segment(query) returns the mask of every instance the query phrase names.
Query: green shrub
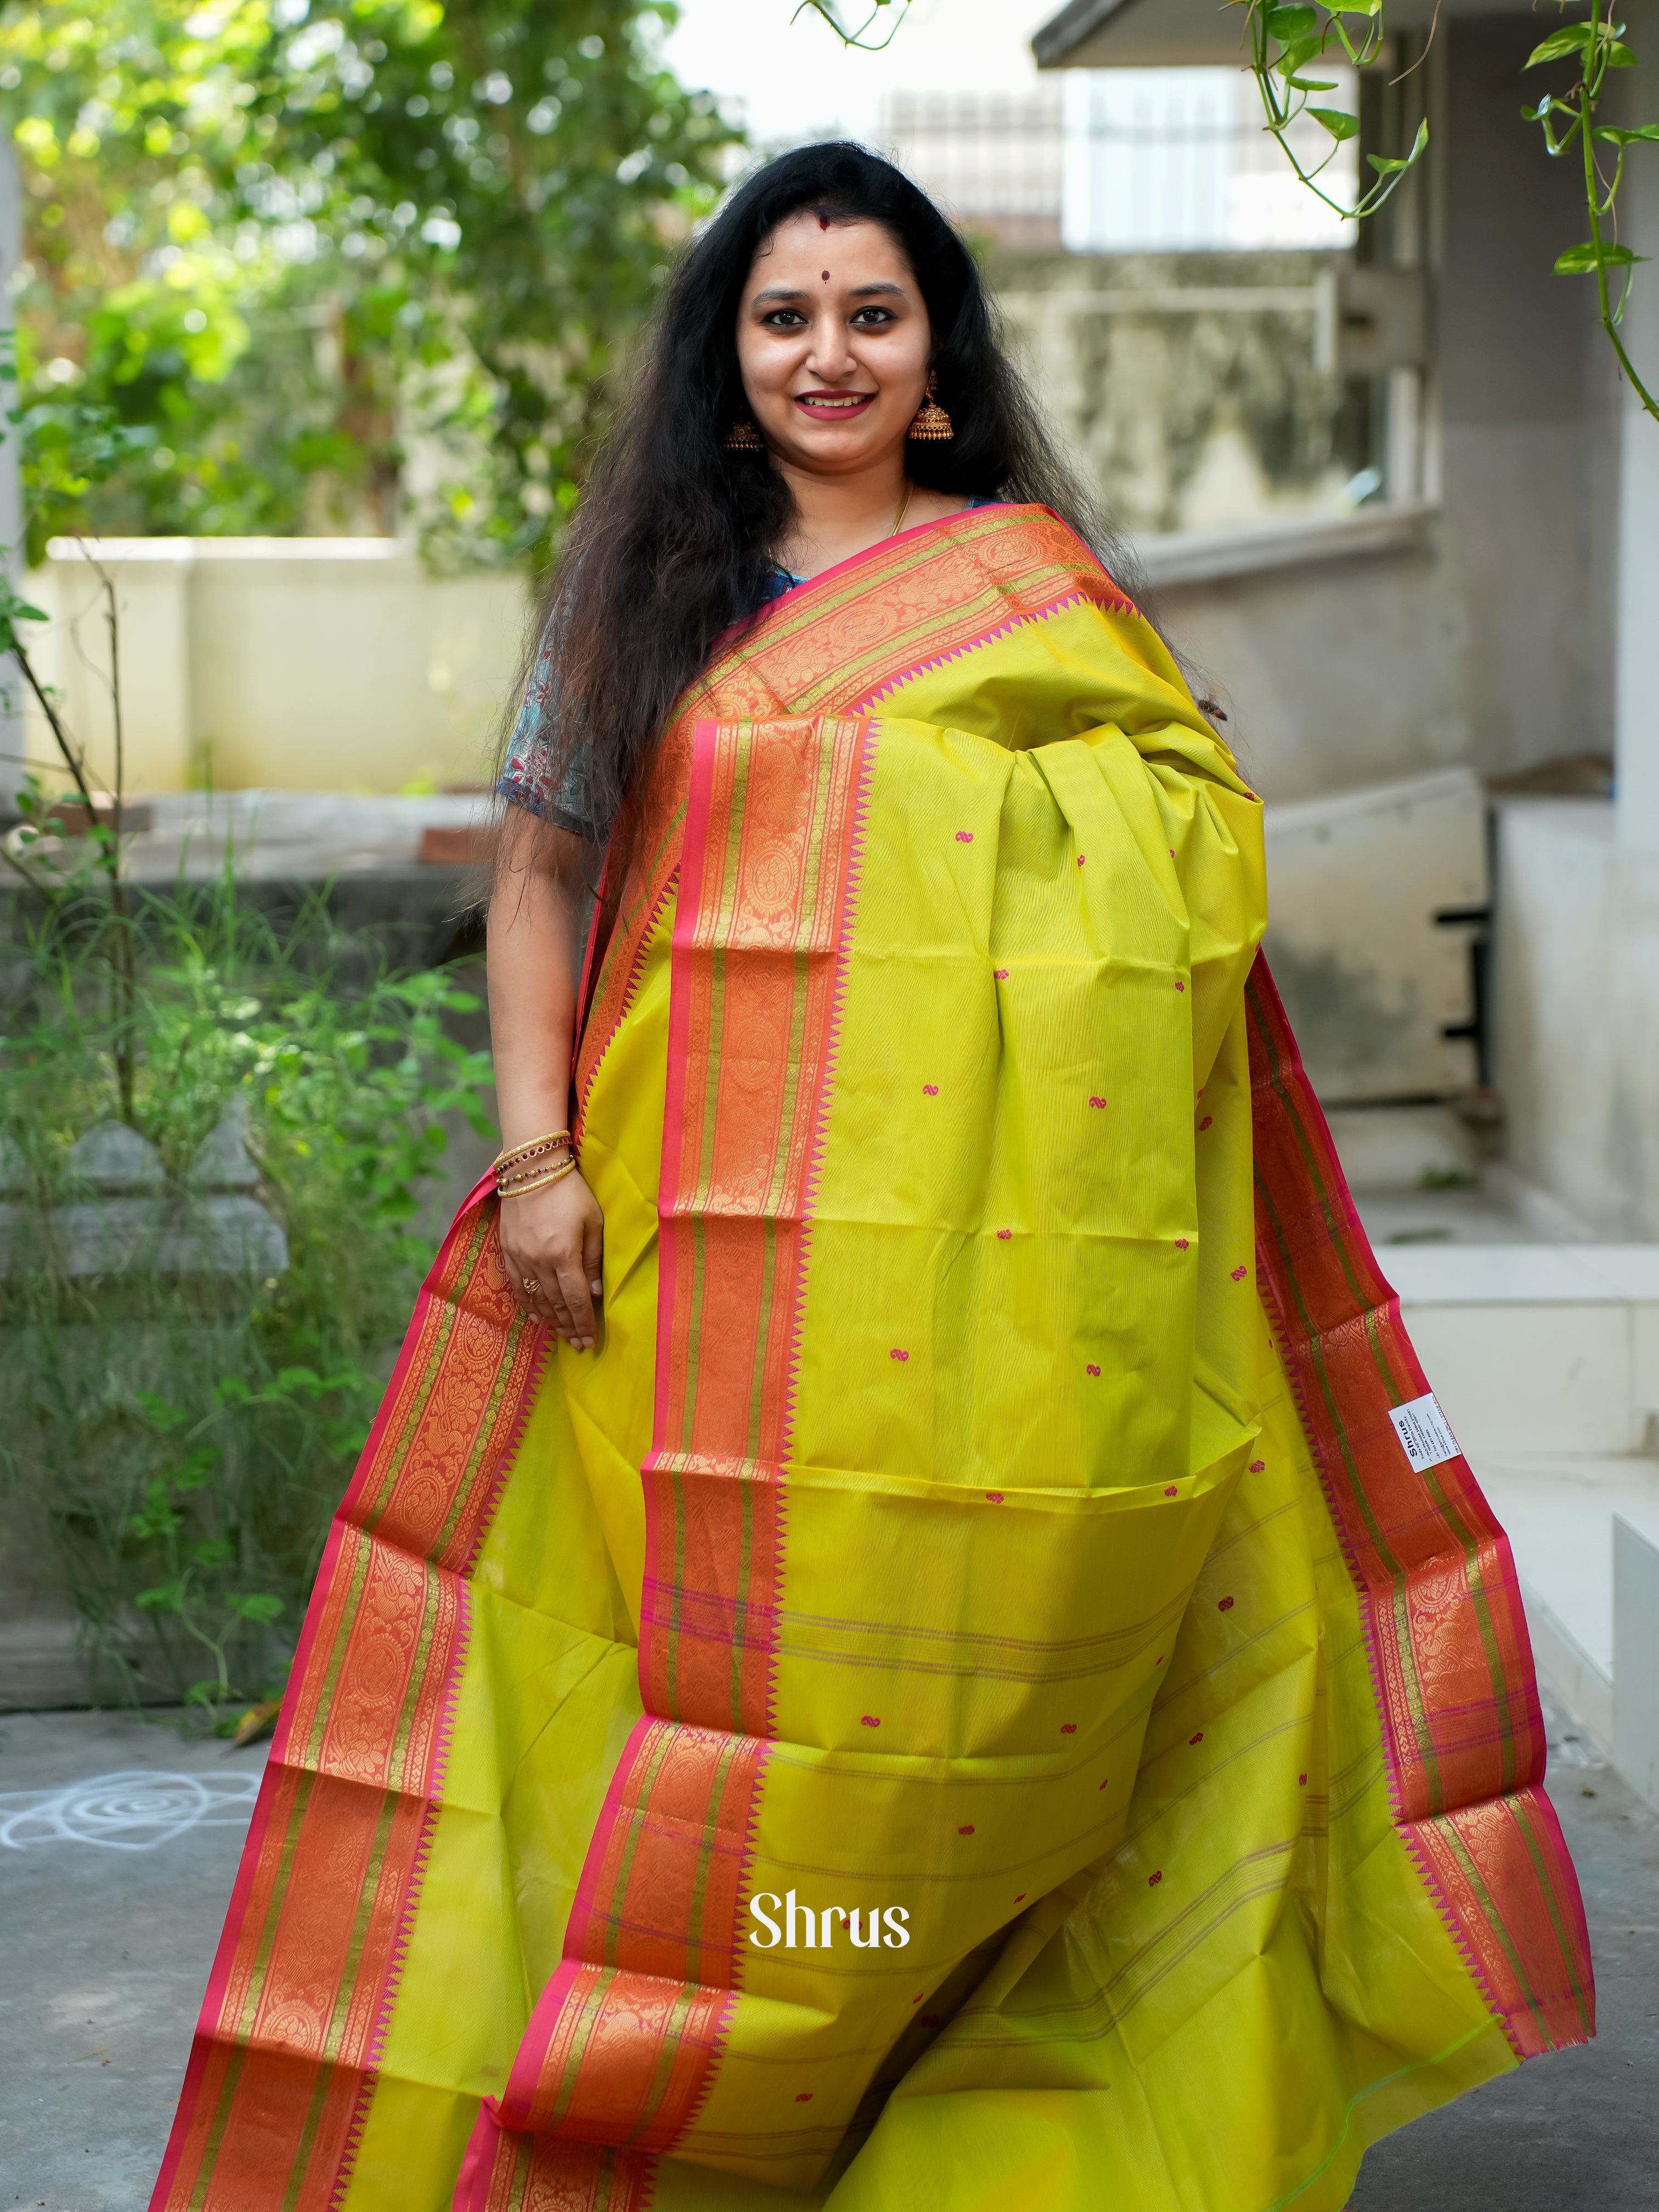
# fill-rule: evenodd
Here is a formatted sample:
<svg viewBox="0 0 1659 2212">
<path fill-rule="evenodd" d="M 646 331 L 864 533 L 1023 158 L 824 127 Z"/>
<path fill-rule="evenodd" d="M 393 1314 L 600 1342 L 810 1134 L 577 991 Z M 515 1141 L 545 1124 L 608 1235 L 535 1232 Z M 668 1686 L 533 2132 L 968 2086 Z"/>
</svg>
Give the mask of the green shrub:
<svg viewBox="0 0 1659 2212">
<path fill-rule="evenodd" d="M 0 1054 L 0 1133 L 15 1146 L 11 1273 L 0 1279 L 0 1469 L 13 1540 L 46 1546 L 82 1617 L 92 1674 L 136 1695 L 181 1695 L 217 1714 L 229 1698 L 268 1694 L 285 1671 L 332 1512 L 364 1438 L 430 1249 L 413 1227 L 422 1183 L 441 1171 L 447 1133 L 441 1117 L 459 1109 L 483 1132 L 489 1060 L 447 1035 L 445 1018 L 477 1010 L 450 973 L 386 974 L 332 932 L 320 896 L 284 929 L 241 904 L 231 878 L 165 897 L 132 890 L 125 988 L 112 989 L 111 933 L 124 926 L 88 879 L 46 901 L 11 951 Z M 131 1121 L 161 1155 L 174 1207 L 198 1206 L 186 1179 L 199 1146 L 228 1113 L 242 1114 L 264 1201 L 286 1230 L 290 1263 L 281 1275 L 178 1277 L 138 1261 L 103 1278 L 70 1275 L 60 1223 L 70 1146 L 88 1127 L 121 1115 L 120 1059 L 131 1066 Z M 132 1049 L 117 1053 L 123 1022 Z"/>
</svg>

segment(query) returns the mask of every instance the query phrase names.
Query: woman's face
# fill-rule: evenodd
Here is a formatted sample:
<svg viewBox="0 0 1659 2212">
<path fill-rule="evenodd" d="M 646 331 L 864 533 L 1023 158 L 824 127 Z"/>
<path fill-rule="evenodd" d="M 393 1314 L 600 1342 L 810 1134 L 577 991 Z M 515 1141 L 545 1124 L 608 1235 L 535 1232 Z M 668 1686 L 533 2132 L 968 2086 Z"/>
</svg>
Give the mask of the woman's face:
<svg viewBox="0 0 1659 2212">
<path fill-rule="evenodd" d="M 900 248 L 885 228 L 869 222 L 837 223 L 804 212 L 781 224 L 758 253 L 744 289 L 738 316 L 737 346 L 745 396 L 765 442 L 780 460 L 814 474 L 841 475 L 860 471 L 900 446 L 925 395 L 932 333 L 919 285 Z"/>
</svg>

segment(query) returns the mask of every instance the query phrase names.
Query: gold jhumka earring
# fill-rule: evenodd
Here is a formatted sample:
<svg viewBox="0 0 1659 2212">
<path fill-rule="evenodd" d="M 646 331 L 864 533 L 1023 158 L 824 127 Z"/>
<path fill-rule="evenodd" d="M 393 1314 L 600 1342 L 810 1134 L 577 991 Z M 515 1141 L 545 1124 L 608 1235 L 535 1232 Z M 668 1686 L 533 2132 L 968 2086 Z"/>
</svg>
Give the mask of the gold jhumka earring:
<svg viewBox="0 0 1659 2212">
<path fill-rule="evenodd" d="M 724 449 L 728 452 L 757 452 L 763 450 L 763 441 L 756 428 L 751 422 L 741 419 L 733 423 L 724 442 Z"/>
<path fill-rule="evenodd" d="M 909 438 L 920 441 L 945 441 L 953 438 L 954 428 L 951 416 L 938 401 L 936 396 L 936 377 L 930 372 L 923 404 L 910 424 L 908 434 Z"/>
</svg>

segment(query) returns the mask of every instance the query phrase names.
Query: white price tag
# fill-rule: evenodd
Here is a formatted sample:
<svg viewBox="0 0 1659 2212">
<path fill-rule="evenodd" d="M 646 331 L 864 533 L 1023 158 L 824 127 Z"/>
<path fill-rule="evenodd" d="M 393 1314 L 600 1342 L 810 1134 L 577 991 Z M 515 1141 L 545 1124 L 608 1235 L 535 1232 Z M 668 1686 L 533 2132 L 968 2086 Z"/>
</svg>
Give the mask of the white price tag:
<svg viewBox="0 0 1659 2212">
<path fill-rule="evenodd" d="M 1413 1471 L 1420 1473 L 1460 1455 L 1460 1447 L 1432 1391 L 1407 1404 L 1389 1409 L 1391 1420 Z"/>
</svg>

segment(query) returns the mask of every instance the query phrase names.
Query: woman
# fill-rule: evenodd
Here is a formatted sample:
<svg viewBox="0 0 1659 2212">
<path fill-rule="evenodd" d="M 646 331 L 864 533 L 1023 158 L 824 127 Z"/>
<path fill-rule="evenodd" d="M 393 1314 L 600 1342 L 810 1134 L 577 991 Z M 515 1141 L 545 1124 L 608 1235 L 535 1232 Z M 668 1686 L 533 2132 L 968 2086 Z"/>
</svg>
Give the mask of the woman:
<svg viewBox="0 0 1659 2212">
<path fill-rule="evenodd" d="M 1590 2033 L 1589 1969 L 1574 1876 L 1542 1789 L 1543 1735 L 1509 1551 L 1443 1423 L 1368 1250 L 1256 946 L 1264 918 L 1260 809 L 1163 646 L 1084 541 L 1090 526 L 998 349 L 973 263 L 929 203 L 885 163 L 837 145 L 775 161 L 738 192 L 679 268 L 636 396 L 599 465 L 554 587 L 535 683 L 503 775 L 508 812 L 489 948 L 504 1152 L 446 1242 L 324 1561 L 155 2203 L 170 2208 L 637 2208 L 1249 2212 L 1342 2203 L 1367 2141 L 1522 2057 Z M 609 840 L 582 986 L 574 981 L 583 850 Z"/>
</svg>

